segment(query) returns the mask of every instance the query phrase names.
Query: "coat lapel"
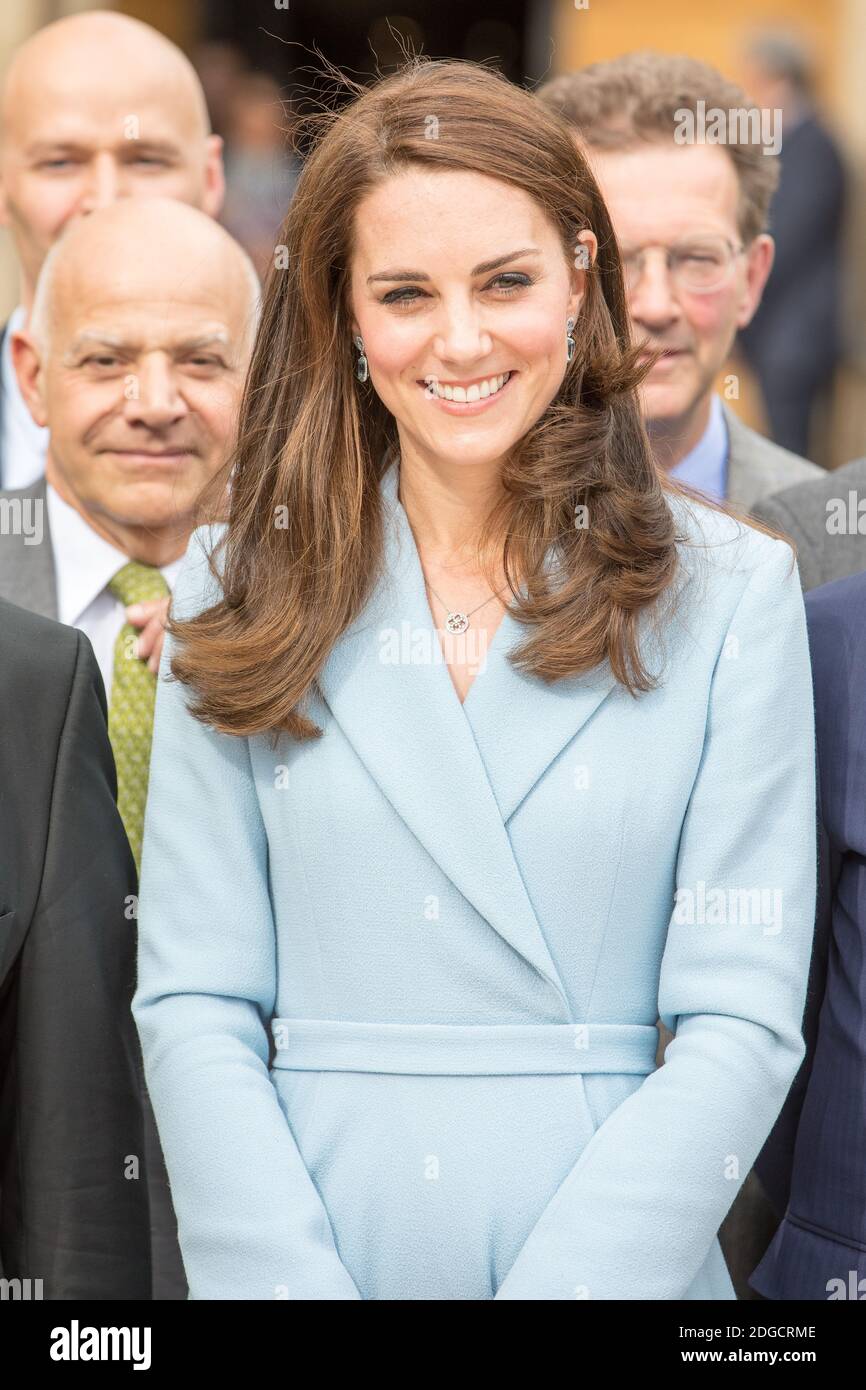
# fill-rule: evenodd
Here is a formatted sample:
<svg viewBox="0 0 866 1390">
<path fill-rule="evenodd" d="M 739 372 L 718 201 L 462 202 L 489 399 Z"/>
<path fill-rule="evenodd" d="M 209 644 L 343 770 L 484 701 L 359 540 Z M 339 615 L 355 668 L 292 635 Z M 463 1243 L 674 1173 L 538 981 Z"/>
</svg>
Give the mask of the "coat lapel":
<svg viewBox="0 0 866 1390">
<path fill-rule="evenodd" d="M 569 680 L 551 686 L 513 670 L 506 656 L 522 639 L 524 629 L 506 613 L 463 706 L 442 658 L 415 541 L 398 495 L 399 466 L 393 461 L 381 480 L 385 527 L 385 561 L 382 577 L 363 612 L 341 636 L 320 673 L 319 686 L 330 711 L 362 762 L 416 838 L 483 918 L 552 985 L 567 1009 L 567 998 L 518 868 L 505 822 L 552 761 L 603 700 L 615 682 L 604 673 L 587 680 Z"/>
<path fill-rule="evenodd" d="M 504 822 L 508 821 L 559 753 L 575 737 L 615 687 L 616 681 L 606 664 L 586 676 L 567 678 L 552 683 L 518 672 L 508 660 L 509 653 L 517 649 L 526 637 L 526 629 L 506 612 L 488 653 L 486 670 L 479 673 L 464 703 L 464 712 L 472 726 Z"/>
</svg>

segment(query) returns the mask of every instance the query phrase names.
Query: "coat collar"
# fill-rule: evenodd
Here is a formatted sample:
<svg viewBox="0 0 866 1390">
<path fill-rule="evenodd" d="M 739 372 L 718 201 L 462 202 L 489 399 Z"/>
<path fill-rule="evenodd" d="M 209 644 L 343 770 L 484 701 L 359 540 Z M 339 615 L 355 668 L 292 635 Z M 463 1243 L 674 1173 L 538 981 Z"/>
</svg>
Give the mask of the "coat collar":
<svg viewBox="0 0 866 1390">
<path fill-rule="evenodd" d="M 616 682 L 607 665 L 590 674 L 549 684 L 515 670 L 507 658 L 525 637 L 525 629 L 506 611 L 486 654 L 486 668 L 479 671 L 462 706 L 441 655 L 414 536 L 398 495 L 399 463 L 394 460 L 381 479 L 385 539 L 384 570 L 364 610 L 338 639 L 320 673 L 318 684 L 331 713 L 366 768 L 415 837 L 482 917 L 553 987 L 567 1011 L 568 999 L 524 884 L 507 829 L 507 821 L 553 761 L 605 699 Z"/>
</svg>

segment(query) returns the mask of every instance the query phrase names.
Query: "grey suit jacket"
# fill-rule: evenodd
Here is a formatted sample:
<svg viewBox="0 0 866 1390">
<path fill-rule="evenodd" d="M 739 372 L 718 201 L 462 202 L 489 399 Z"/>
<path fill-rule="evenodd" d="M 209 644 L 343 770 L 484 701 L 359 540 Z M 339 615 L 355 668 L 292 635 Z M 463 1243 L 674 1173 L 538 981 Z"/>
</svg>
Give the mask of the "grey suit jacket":
<svg viewBox="0 0 866 1390">
<path fill-rule="evenodd" d="M 745 425 L 727 405 L 723 405 L 730 443 L 728 469 L 728 501 L 747 512 L 755 512 L 756 504 L 782 489 L 794 485 L 823 480 L 827 476 L 824 469 L 780 447 Z"/>
<path fill-rule="evenodd" d="M 755 516 L 788 534 L 795 543 L 802 584 L 805 591 L 866 569 L 866 458 L 861 458 L 841 468 L 823 474 L 818 480 L 787 488 L 754 508 Z M 858 505 L 862 501 L 862 515 L 858 515 Z"/>
<path fill-rule="evenodd" d="M 0 597 L 30 611 L 52 619 L 58 619 L 55 569 L 48 522 L 45 479 L 28 488 L 0 491 Z"/>
<path fill-rule="evenodd" d="M 58 617 L 55 568 L 48 518 L 45 479 L 25 489 L 0 491 L 0 597 L 34 613 L 54 619 Z M 143 1096 L 146 1171 L 151 1212 L 152 1298 L 162 1300 L 186 1300 L 187 1288 L 176 1233 L 176 1221 L 156 1127 L 144 1082 L 142 1065 L 140 1086 Z"/>
</svg>

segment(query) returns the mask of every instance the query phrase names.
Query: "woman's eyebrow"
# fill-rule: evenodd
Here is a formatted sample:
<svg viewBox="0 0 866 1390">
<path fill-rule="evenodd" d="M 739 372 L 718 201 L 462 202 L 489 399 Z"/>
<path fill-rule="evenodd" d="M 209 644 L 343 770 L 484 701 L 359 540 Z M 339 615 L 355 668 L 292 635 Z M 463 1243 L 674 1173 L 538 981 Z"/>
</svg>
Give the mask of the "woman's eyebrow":
<svg viewBox="0 0 866 1390">
<path fill-rule="evenodd" d="M 507 253 L 491 261 L 481 263 L 470 272 L 472 277 L 498 269 L 516 259 L 529 255 L 541 255 L 540 249 L 533 247 L 527 247 Z M 400 269 L 382 272 L 367 277 L 367 285 L 379 281 L 429 281 L 430 277 L 424 272 Z"/>
<path fill-rule="evenodd" d="M 494 260 L 477 265 L 470 274 L 473 276 L 488 273 L 501 267 L 511 261 L 529 255 L 541 255 L 540 248 L 526 247 L 509 253 Z"/>
</svg>

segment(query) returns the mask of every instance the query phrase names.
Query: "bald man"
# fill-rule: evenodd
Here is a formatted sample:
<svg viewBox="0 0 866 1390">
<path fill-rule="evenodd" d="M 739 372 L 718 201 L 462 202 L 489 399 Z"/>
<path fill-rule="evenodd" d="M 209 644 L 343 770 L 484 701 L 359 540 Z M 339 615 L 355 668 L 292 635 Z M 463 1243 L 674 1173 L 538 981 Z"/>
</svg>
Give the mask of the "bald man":
<svg viewBox="0 0 866 1390">
<path fill-rule="evenodd" d="M 20 261 L 21 299 L 0 339 L 0 484 L 10 489 L 33 483 L 43 473 L 46 435 L 32 420 L 18 389 L 10 353 L 11 334 L 26 325 L 40 268 L 51 246 L 71 221 L 119 199 L 159 196 L 177 199 L 216 217 L 224 196 L 221 139 L 211 133 L 203 92 L 193 67 L 178 48 L 145 23 L 117 14 L 96 10 L 71 16 L 44 27 L 18 49 L 6 72 L 0 100 L 0 224 L 8 226 Z"/>
<path fill-rule="evenodd" d="M 249 258 L 223 228 L 201 212 L 173 200 L 120 201 L 74 223 L 48 254 L 38 281 L 29 328 L 12 334 L 12 354 L 20 388 L 35 421 L 49 432 L 45 479 L 29 489 L 0 492 L 0 518 L 29 519 L 30 524 L 0 527 L 0 597 L 83 630 L 92 644 L 108 697 L 109 733 L 117 765 L 118 807 L 137 863 L 141 844 L 156 676 L 164 612 L 198 512 L 200 494 L 227 462 L 258 314 L 258 279 Z M 152 1201 L 154 1298 L 187 1297 L 165 1174 L 150 1112 L 146 1106 L 147 1168 Z M 136 604 L 153 616 L 136 639 Z"/>
</svg>

